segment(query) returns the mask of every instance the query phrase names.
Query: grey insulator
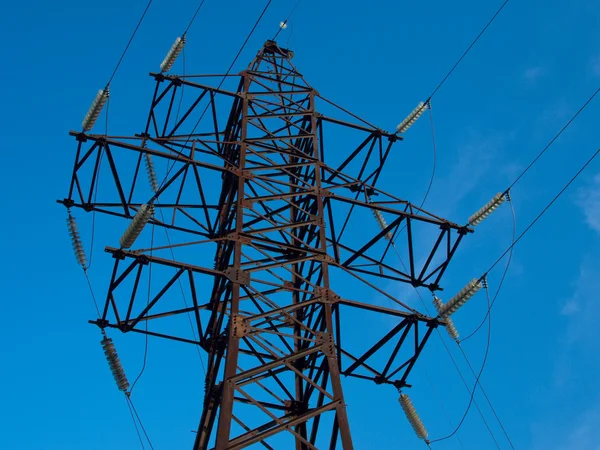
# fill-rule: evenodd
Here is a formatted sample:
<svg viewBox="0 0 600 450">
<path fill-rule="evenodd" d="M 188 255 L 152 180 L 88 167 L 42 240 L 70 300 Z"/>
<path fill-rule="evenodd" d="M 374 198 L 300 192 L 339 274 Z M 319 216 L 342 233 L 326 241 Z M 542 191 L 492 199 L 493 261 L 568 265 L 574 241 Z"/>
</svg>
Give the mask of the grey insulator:
<svg viewBox="0 0 600 450">
<path fill-rule="evenodd" d="M 134 217 L 126 230 L 120 239 L 120 247 L 126 249 L 131 247 L 140 234 L 150 218 L 154 213 L 154 208 L 153 204 L 143 204 L 140 209 Z"/>
<path fill-rule="evenodd" d="M 450 337 L 454 340 L 458 342 L 459 334 L 451 318 L 447 317 L 445 320 L 446 324 L 445 328 Z M 443 305 L 442 301 L 438 297 L 434 297 L 433 304 L 434 302 L 435 307 L 439 314 L 440 310 L 442 309 Z"/>
<path fill-rule="evenodd" d="M 388 226 L 388 225 L 385 219 L 382 214 L 379 210 L 373 209 L 372 212 L 379 225 L 382 230 L 385 230 Z M 385 239 L 391 241 L 393 237 L 392 233 L 388 231 L 385 235 Z"/>
<path fill-rule="evenodd" d="M 69 212 L 67 220 L 68 229 L 72 244 L 73 249 L 77 262 L 85 269 L 87 264 L 87 260 L 83 244 L 80 237 L 77 226 L 75 218 Z"/>
<path fill-rule="evenodd" d="M 129 387 L 129 383 L 121 363 L 118 356 L 113 342 L 111 338 L 104 336 L 101 342 L 101 345 L 103 349 L 111 371 L 118 388 L 120 390 L 125 392 Z"/>
<path fill-rule="evenodd" d="M 417 436 L 422 439 L 427 439 L 428 433 L 422 421 L 417 413 L 415 408 L 407 394 L 400 394 L 399 401 L 404 412 L 409 422 L 413 428 Z"/>
<path fill-rule="evenodd" d="M 159 187 L 153 161 L 150 154 L 146 153 L 145 156 L 145 162 L 146 170 L 151 187 L 154 193 L 158 192 Z"/>
<path fill-rule="evenodd" d="M 181 52 L 185 44 L 186 40 L 185 36 L 177 37 L 174 43 L 167 54 L 160 66 L 160 71 L 163 73 L 170 71 L 174 63 Z"/>
<path fill-rule="evenodd" d="M 480 280 L 473 279 L 462 289 L 453 297 L 446 303 L 441 306 L 439 310 L 439 316 L 445 319 L 449 316 L 454 313 L 470 299 L 474 295 L 482 288 L 482 284 Z"/>
<path fill-rule="evenodd" d="M 396 129 L 397 133 L 403 133 L 407 131 L 418 119 L 424 112 L 428 108 L 426 103 L 420 102 L 414 110 L 398 125 Z"/>
<path fill-rule="evenodd" d="M 478 225 L 502 204 L 506 199 L 505 194 L 501 193 L 497 193 L 490 201 L 468 219 L 468 224 L 474 226 Z"/>
<path fill-rule="evenodd" d="M 82 123 L 82 127 L 84 131 L 88 131 L 92 129 L 109 97 L 109 88 L 107 87 L 99 91 L 93 101 Z"/>
</svg>

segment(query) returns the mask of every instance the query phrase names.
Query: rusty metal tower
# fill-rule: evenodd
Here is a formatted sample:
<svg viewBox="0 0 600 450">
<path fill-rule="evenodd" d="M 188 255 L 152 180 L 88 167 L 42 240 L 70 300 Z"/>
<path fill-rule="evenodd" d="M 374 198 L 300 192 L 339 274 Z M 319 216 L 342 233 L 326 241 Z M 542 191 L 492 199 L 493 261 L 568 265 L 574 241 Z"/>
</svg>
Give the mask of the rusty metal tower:
<svg viewBox="0 0 600 450">
<path fill-rule="evenodd" d="M 101 318 L 90 321 L 102 328 L 141 333 L 200 346 L 207 354 L 204 404 L 193 449 L 241 449 L 256 443 L 268 448 L 353 448 L 340 375 L 400 388 L 409 387 L 406 380 L 433 330 L 446 322 L 418 312 L 389 292 L 389 284 L 399 282 L 435 291 L 462 238 L 471 230 L 431 214 L 376 187 L 390 151 L 401 135 L 380 130 L 322 97 L 305 80 L 292 63 L 293 53 L 268 40 L 245 71 L 221 80 L 239 80 L 237 88 L 209 87 L 211 76 L 181 76 L 154 74 L 156 85 L 144 132 L 128 137 L 71 132 L 79 143 L 68 198 L 58 201 L 64 205 L 132 220 L 144 205 L 155 206 L 147 226 L 165 227 L 172 235 L 172 244 L 152 249 L 105 248 L 115 261 Z M 365 320 L 359 329 L 345 330 L 343 315 L 347 309 L 388 317 L 379 337 L 358 352 L 347 343 L 346 333 L 360 334 L 374 323 Z M 149 301 L 137 294 L 141 278 L 150 268 L 164 277 Z M 163 299 L 178 282 L 192 303 L 183 308 Z M 169 317 L 186 315 L 192 317 L 194 333 L 165 325 Z M 177 115 L 177 97 L 182 89 L 192 101 Z M 168 256 L 175 247 L 186 262 Z M 317 113 L 317 105 L 323 105 L 331 114 Z M 95 192 L 101 178 L 104 188 Z M 144 165 L 151 181 L 144 179 Z"/>
</svg>

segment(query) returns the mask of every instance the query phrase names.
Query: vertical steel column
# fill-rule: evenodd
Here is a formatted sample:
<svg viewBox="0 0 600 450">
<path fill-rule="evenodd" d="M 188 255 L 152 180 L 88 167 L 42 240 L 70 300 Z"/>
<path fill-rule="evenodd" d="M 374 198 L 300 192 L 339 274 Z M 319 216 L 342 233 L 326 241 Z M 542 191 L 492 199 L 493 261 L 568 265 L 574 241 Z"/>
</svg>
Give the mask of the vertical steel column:
<svg viewBox="0 0 600 450">
<path fill-rule="evenodd" d="M 228 446 L 230 436 L 234 394 L 234 384 L 231 379 L 236 375 L 240 342 L 240 338 L 234 335 L 233 329 L 234 319 L 239 314 L 240 283 L 232 280 L 232 292 L 230 314 L 230 320 L 227 339 L 226 361 L 217 433 L 216 450 L 225 450 Z M 245 167 L 247 145 L 246 141 L 248 118 L 248 99 L 247 94 L 249 86 L 249 78 L 243 73 L 243 87 L 241 135 L 239 148 L 238 183 L 238 190 L 236 204 L 236 233 L 238 237 L 235 243 L 233 269 L 241 271 L 242 245 L 238 235 L 243 230 L 244 215 L 245 179 L 243 175 Z"/>
<path fill-rule="evenodd" d="M 335 352 L 327 355 L 330 379 L 335 397 L 335 400 L 339 402 L 336 408 L 336 422 L 338 424 L 344 450 L 351 450 L 353 447 L 340 376 L 338 361 Z M 315 89 L 310 94 L 311 128 L 313 132 L 313 142 L 314 156 L 317 160 L 322 161 L 319 149 L 319 143 L 316 132 L 317 126 L 315 112 Z M 315 171 L 315 187 L 317 190 L 317 205 L 318 209 L 317 216 L 322 218 L 325 217 L 323 199 L 320 193 L 322 185 L 321 182 L 321 171 L 319 166 Z M 331 303 L 327 302 L 324 304 L 326 326 L 325 331 L 333 344 L 333 330 L 332 307 Z M 327 242 L 326 237 L 325 222 L 323 221 L 318 224 L 321 250 L 327 254 Z M 323 260 L 322 264 L 323 282 L 323 286 L 326 290 L 330 290 L 330 284 L 328 266 L 328 262 Z"/>
</svg>

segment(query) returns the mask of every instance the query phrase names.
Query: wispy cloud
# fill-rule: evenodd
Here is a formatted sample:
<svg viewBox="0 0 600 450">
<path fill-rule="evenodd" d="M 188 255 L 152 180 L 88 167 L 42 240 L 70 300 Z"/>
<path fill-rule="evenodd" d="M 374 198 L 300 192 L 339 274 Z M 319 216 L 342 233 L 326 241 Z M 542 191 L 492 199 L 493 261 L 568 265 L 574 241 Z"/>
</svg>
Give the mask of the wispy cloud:
<svg viewBox="0 0 600 450">
<path fill-rule="evenodd" d="M 578 197 L 578 203 L 581 208 L 588 226 L 600 234 L 600 174 L 597 174 L 590 185 L 580 190 Z"/>
<path fill-rule="evenodd" d="M 600 55 L 598 55 L 591 58 L 590 65 L 592 72 L 595 76 L 599 76 L 600 78 Z"/>
<path fill-rule="evenodd" d="M 565 450 L 569 449 L 586 450 L 600 450 L 600 443 L 597 429 L 600 422 L 600 402 L 596 402 L 575 416 L 569 415 L 565 415 L 560 418 L 554 426 L 548 428 L 548 424 L 533 424 L 532 431 L 534 441 L 533 446 L 535 450 Z"/>
<path fill-rule="evenodd" d="M 544 75 L 545 71 L 541 66 L 536 66 L 528 68 L 523 72 L 523 77 L 527 82 L 531 84 L 535 84 L 539 79 L 541 77 Z"/>
</svg>

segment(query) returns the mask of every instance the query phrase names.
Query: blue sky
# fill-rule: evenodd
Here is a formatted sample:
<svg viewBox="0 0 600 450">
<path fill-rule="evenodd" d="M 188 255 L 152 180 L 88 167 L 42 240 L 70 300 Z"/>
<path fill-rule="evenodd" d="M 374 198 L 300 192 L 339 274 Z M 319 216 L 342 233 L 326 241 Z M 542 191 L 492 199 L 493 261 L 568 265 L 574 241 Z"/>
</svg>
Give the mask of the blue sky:
<svg viewBox="0 0 600 450">
<path fill-rule="evenodd" d="M 0 332 L 4 365 L 0 402 L 3 406 L 0 447 L 10 449 L 126 449 L 139 447 L 122 394 L 116 390 L 99 345 L 100 332 L 86 322 L 95 314 L 83 276 L 72 255 L 65 224 L 66 212 L 55 200 L 66 196 L 76 146 L 67 131 L 77 129 L 96 91 L 104 86 L 146 2 L 16 1 L 5 7 L 0 23 L 4 60 L 1 120 L 4 159 L 0 167 L 5 203 L 1 237 L 5 260 L 0 276 L 4 322 Z M 597 292 L 600 284 L 600 161 L 595 161 L 516 248 L 512 266 L 492 316 L 492 346 L 482 382 L 516 448 L 599 450 L 596 426 L 600 421 L 600 372 Z M 511 2 L 432 101 L 438 150 L 437 175 L 426 209 L 460 223 L 498 192 L 503 190 L 600 84 L 600 8 L 594 0 Z M 318 92 L 389 131 L 419 102 L 423 101 L 496 9 L 499 2 L 303 1 L 279 41 L 295 50 L 295 63 Z M 147 370 L 136 388 L 135 400 L 156 449 L 190 448 L 200 412 L 203 382 L 200 364 L 193 348 L 150 340 Z M 112 84 L 110 129 L 126 135 L 139 131 L 149 104 L 154 82 L 146 74 L 157 69 L 174 38 L 184 30 L 197 3 L 155 1 Z M 600 144 L 597 123 L 600 112 L 600 100 L 594 102 L 512 191 L 519 231 L 523 229 Z M 187 73 L 220 73 L 226 69 L 265 2 L 208 1 L 188 35 Z M 345 380 L 345 392 L 355 444 L 357 449 L 424 448 L 406 424 L 393 389 Z M 414 369 L 411 396 L 434 440 L 452 430 L 443 409 L 455 425 L 469 398 L 436 335 Z M 418 204 L 426 188 L 431 168 L 431 140 L 428 118 L 424 116 L 395 149 L 380 187 Z M 503 207 L 467 239 L 444 278 L 445 296 L 455 292 L 473 277 L 479 277 L 510 242 L 512 222 L 509 207 Z M 242 69 L 285 17 L 295 2 L 275 0 L 235 69 Z M 95 261 L 90 273 L 96 292 L 105 293 L 112 261 L 101 250 L 120 234 L 106 221 L 96 236 Z M 465 449 L 495 448 L 477 413 L 472 410 L 458 435 Z M 130 380 L 140 371 L 144 341 L 140 336 L 114 336 Z M 485 314 L 485 296 L 478 295 L 454 317 L 457 327 L 465 336 Z M 479 367 L 485 343 L 485 332 L 463 345 L 475 367 Z M 503 448 L 509 448 L 479 393 L 476 397 Z M 412 292 L 396 285 L 386 287 L 414 302 Z M 496 289 L 501 273 L 501 266 L 490 274 L 490 289 Z M 433 445 L 440 449 L 461 448 L 457 439 Z M 450 347 L 469 381 L 474 382 L 455 347 Z M 373 322 L 371 327 L 390 327 L 386 322 Z"/>
</svg>

